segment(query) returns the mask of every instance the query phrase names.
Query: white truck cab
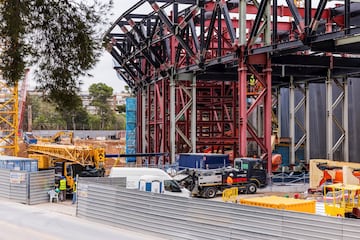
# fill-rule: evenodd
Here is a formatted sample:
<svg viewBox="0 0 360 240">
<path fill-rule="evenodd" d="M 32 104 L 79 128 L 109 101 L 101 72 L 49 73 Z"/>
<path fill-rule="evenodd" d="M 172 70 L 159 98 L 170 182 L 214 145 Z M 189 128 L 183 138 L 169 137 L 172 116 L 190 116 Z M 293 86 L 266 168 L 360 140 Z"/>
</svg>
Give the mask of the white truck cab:
<svg viewBox="0 0 360 240">
<path fill-rule="evenodd" d="M 157 168 L 147 168 L 125 167 L 112 167 L 110 171 L 109 177 L 126 177 L 126 188 L 130 189 L 134 189 L 145 190 L 144 185 L 146 181 L 150 182 L 157 181 L 161 183 L 163 190 L 159 193 L 165 193 L 163 194 L 185 197 L 190 197 L 190 191 L 187 189 L 180 186 L 169 174 L 162 170 Z"/>
</svg>

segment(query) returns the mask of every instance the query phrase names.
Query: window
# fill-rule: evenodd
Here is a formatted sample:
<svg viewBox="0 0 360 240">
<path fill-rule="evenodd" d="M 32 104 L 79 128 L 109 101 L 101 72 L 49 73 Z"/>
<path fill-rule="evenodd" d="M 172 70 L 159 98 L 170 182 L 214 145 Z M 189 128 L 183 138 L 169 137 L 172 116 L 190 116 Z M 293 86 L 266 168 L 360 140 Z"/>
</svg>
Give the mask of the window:
<svg viewBox="0 0 360 240">
<path fill-rule="evenodd" d="M 236 161 L 234 167 L 235 169 L 240 170 L 242 169 L 242 161 Z"/>
<path fill-rule="evenodd" d="M 164 180 L 164 185 L 165 191 L 174 192 L 181 192 L 180 186 L 173 180 Z"/>
</svg>

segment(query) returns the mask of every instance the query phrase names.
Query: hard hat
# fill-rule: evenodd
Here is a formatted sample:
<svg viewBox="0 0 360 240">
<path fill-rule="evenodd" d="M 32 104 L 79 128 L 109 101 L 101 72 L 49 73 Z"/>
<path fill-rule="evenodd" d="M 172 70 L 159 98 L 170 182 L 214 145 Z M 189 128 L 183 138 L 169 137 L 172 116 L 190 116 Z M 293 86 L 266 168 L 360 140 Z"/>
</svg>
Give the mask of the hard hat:
<svg viewBox="0 0 360 240">
<path fill-rule="evenodd" d="M 233 173 L 230 173 L 229 176 L 232 177 L 234 176 Z"/>
</svg>

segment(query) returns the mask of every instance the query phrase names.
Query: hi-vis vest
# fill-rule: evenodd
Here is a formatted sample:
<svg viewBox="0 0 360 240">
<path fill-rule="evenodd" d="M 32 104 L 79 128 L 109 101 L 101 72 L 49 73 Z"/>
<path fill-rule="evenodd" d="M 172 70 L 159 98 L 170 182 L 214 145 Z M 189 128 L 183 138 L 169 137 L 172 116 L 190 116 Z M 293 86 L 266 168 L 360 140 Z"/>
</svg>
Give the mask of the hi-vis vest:
<svg viewBox="0 0 360 240">
<path fill-rule="evenodd" d="M 60 182 L 59 190 L 66 190 L 66 180 L 65 179 L 61 179 Z"/>
<path fill-rule="evenodd" d="M 249 82 L 250 86 L 255 86 L 256 80 L 253 74 L 252 76 L 251 74 Z"/>
<path fill-rule="evenodd" d="M 76 192 L 77 190 L 77 182 L 75 180 L 73 187 L 73 192 Z"/>
</svg>

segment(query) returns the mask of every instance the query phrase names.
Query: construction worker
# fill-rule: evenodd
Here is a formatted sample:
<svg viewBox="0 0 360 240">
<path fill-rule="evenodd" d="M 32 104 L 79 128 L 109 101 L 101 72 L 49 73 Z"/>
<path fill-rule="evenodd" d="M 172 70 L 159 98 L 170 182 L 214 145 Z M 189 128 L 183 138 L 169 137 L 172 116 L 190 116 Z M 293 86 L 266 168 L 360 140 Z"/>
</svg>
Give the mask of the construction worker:
<svg viewBox="0 0 360 240">
<path fill-rule="evenodd" d="M 227 183 L 230 187 L 233 183 L 233 173 L 230 173 L 227 178 Z"/>
<path fill-rule="evenodd" d="M 72 204 L 75 204 L 77 199 L 77 180 L 75 177 L 74 180 L 73 192 L 72 195 L 73 193 L 72 200 Z"/>
<path fill-rule="evenodd" d="M 249 92 L 251 93 L 255 91 L 256 80 L 254 75 L 251 75 L 249 81 Z"/>
<path fill-rule="evenodd" d="M 66 179 L 63 175 L 60 180 L 59 186 L 60 194 L 60 201 L 65 201 L 66 199 Z"/>
</svg>

